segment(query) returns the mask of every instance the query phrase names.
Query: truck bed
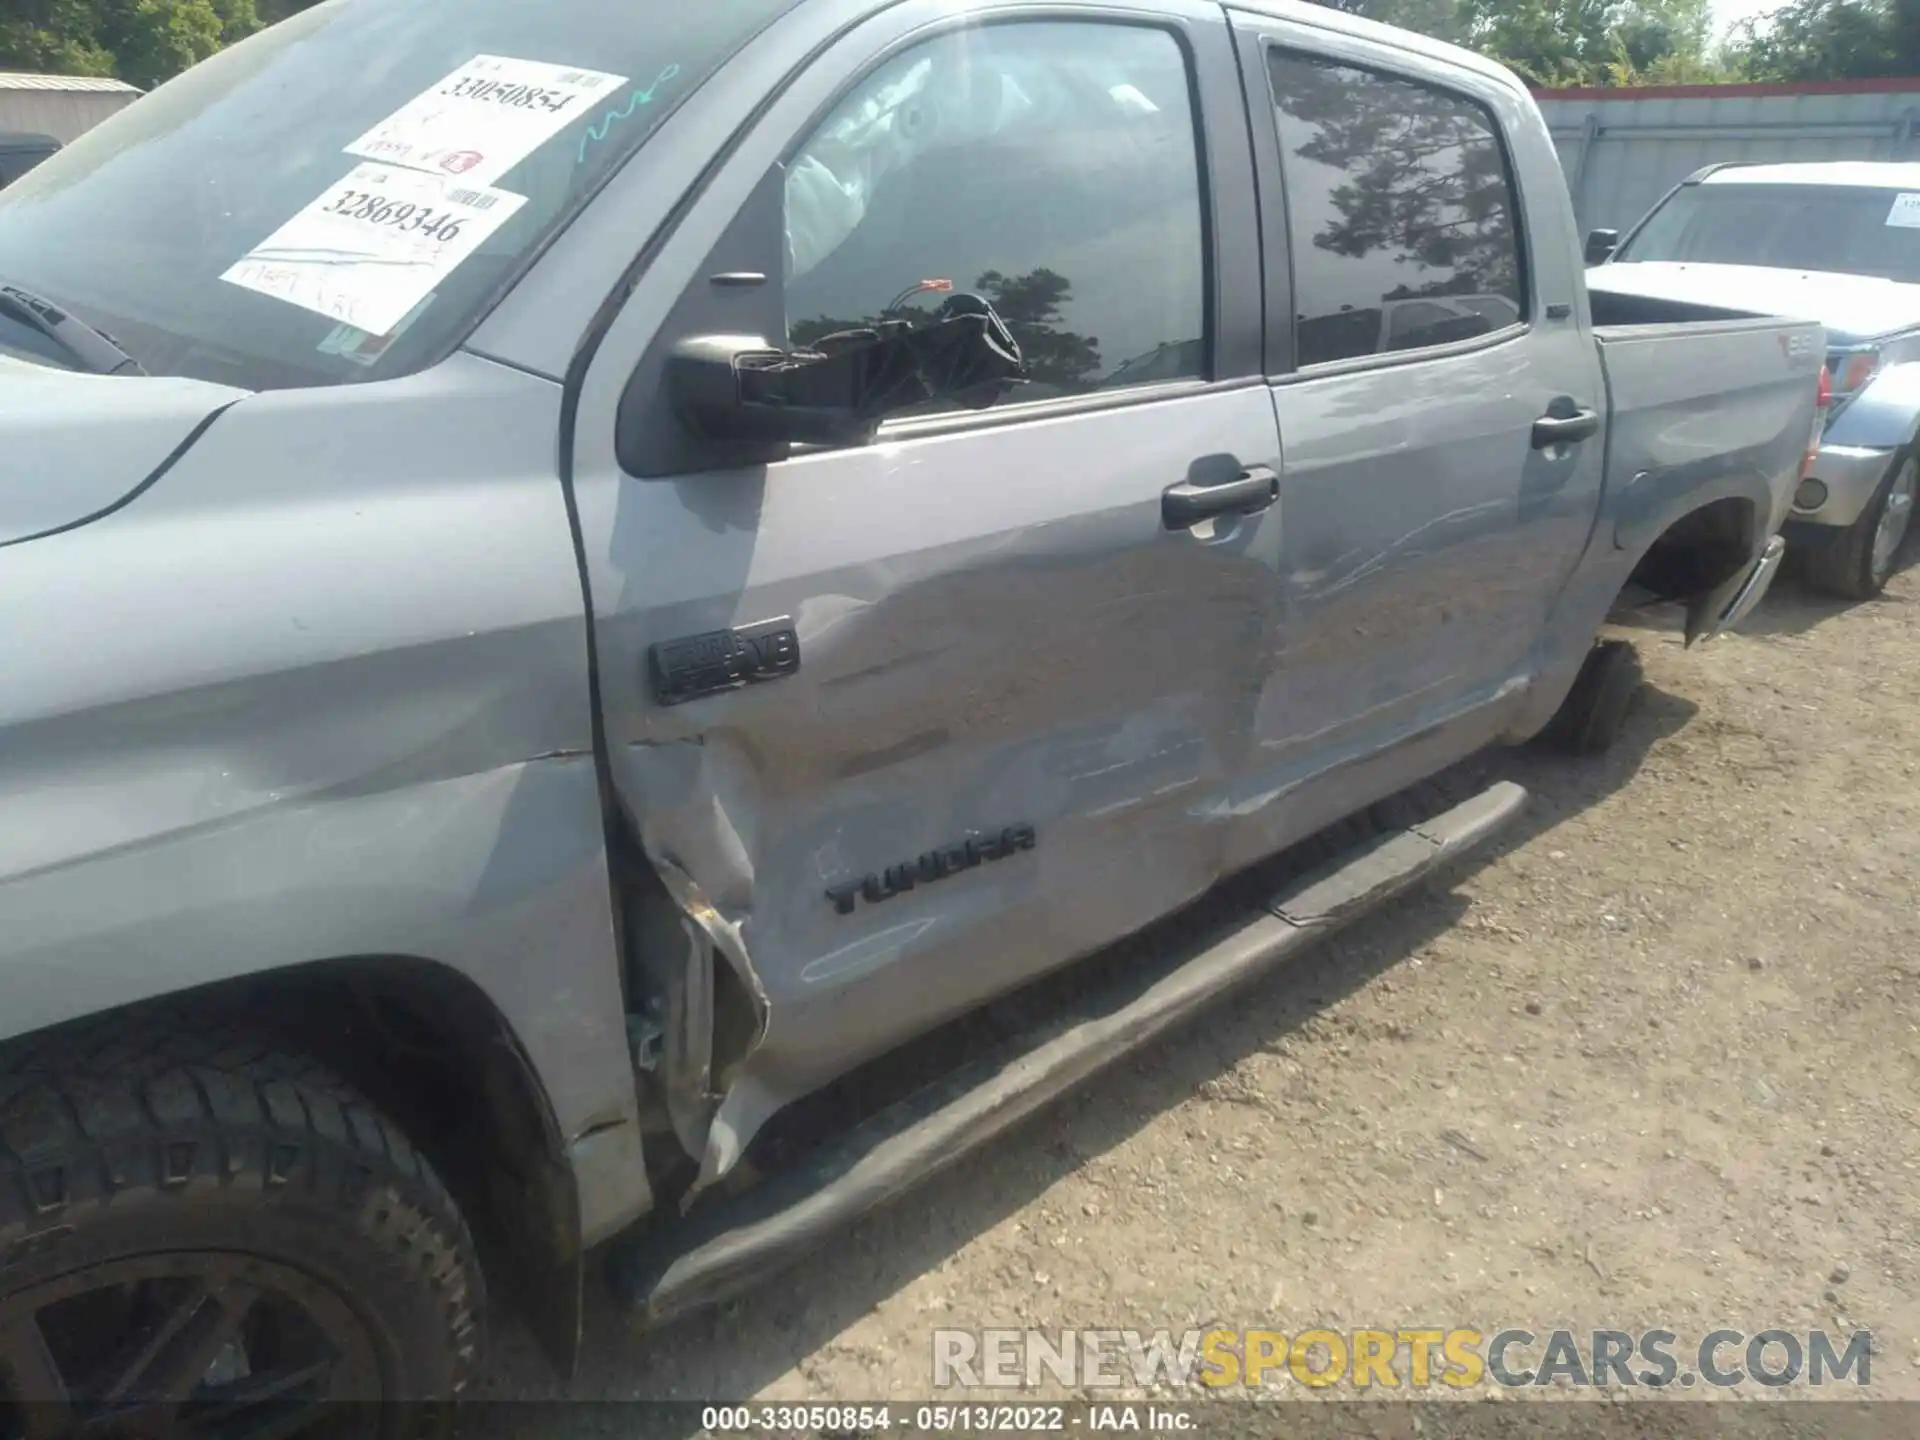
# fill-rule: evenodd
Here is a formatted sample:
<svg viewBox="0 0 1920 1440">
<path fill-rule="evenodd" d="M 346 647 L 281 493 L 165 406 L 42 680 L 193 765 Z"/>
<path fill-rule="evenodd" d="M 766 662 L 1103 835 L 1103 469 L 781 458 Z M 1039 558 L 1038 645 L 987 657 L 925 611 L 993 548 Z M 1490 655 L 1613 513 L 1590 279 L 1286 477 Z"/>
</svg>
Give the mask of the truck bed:
<svg viewBox="0 0 1920 1440">
<path fill-rule="evenodd" d="M 1648 543 L 1682 515 L 1718 500 L 1747 503 L 1754 510 L 1746 525 L 1749 550 L 1755 553 L 1784 521 L 1813 430 L 1818 371 L 1824 359 L 1824 332 L 1819 325 L 1651 297 L 1616 295 L 1596 290 L 1590 295 L 1609 408 L 1605 485 L 1618 546 L 1629 550 Z"/>
<path fill-rule="evenodd" d="M 1609 290 L 1590 285 L 1589 296 L 1592 321 L 1597 328 L 1615 331 L 1647 326 L 1718 324 L 1738 320 L 1783 323 L 1780 318 L 1748 310 L 1710 305 L 1690 300 Z"/>
</svg>

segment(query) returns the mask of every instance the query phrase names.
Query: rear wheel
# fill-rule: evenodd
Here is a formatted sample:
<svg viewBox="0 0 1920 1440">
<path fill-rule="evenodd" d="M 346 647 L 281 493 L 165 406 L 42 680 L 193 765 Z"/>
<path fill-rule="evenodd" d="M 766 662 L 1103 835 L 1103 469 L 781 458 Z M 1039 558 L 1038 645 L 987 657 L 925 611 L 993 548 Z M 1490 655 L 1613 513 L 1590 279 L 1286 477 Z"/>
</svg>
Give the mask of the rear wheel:
<svg viewBox="0 0 1920 1440">
<path fill-rule="evenodd" d="M 1645 677 L 1636 650 L 1628 641 L 1610 640 L 1598 643 L 1590 650 L 1570 692 L 1540 737 L 1544 744 L 1568 754 L 1599 755 L 1613 745 L 1622 733 Z"/>
<path fill-rule="evenodd" d="M 484 1293 L 469 1233 L 426 1160 L 369 1103 L 316 1064 L 244 1036 L 180 1024 L 100 1031 L 0 1062 L 0 1438 L 58 1440 L 84 1436 L 426 1435 L 444 1431 L 474 1362 Z"/>
<path fill-rule="evenodd" d="M 1809 580 L 1818 590 L 1844 598 L 1863 601 L 1879 595 L 1893 572 L 1899 553 L 1911 530 L 1916 497 L 1920 495 L 1920 450 L 1908 454 L 1895 464 L 1859 518 L 1844 532 L 1810 551 L 1804 566 Z"/>
</svg>

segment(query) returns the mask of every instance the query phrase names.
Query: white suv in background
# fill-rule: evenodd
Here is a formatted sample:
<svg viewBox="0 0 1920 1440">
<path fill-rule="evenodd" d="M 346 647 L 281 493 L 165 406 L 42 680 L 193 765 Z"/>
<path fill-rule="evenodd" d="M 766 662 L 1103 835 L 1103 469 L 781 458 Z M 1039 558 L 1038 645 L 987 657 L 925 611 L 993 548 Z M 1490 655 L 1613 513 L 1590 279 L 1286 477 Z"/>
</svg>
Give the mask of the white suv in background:
<svg viewBox="0 0 1920 1440">
<path fill-rule="evenodd" d="M 1675 188 L 1619 243 L 1611 232 L 1597 231 L 1588 239 L 1589 287 L 1606 292 L 1792 315 L 1821 322 L 1827 331 L 1833 402 L 1818 459 L 1798 488 L 1785 535 L 1804 554 L 1808 576 L 1820 589 L 1849 598 L 1869 598 L 1883 589 L 1910 530 L 1920 471 L 1920 163 L 1829 162 L 1794 164 L 1731 164 L 1706 167 Z"/>
</svg>

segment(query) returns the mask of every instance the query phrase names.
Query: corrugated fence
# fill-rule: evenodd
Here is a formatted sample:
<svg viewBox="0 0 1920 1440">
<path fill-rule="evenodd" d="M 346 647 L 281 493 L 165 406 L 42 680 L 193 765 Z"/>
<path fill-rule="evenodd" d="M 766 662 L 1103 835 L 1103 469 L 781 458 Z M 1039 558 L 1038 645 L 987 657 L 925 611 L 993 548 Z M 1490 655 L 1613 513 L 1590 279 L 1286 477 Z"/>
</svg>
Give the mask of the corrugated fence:
<svg viewBox="0 0 1920 1440">
<path fill-rule="evenodd" d="M 1906 79 L 1793 86 L 1757 85 L 1655 87 L 1619 90 L 1556 90 L 1536 95 L 1558 148 L 1582 228 L 1628 229 L 1672 186 L 1703 165 L 1725 161 L 1920 160 L 1920 77 Z"/>
</svg>

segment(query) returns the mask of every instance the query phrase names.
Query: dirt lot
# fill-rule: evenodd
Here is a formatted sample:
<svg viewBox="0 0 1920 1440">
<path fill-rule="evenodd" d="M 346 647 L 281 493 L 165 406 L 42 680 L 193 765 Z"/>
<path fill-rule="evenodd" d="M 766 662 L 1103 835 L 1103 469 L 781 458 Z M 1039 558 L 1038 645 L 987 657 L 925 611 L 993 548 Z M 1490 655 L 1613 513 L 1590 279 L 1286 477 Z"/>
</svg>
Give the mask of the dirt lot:
<svg viewBox="0 0 1920 1440">
<path fill-rule="evenodd" d="M 1744 633 L 1688 655 L 1671 632 L 1641 636 L 1649 683 L 1627 741 L 1600 762 L 1503 753 L 1475 766 L 1525 783 L 1535 800 L 1520 828 L 1479 863 L 1399 902 L 835 1243 L 746 1302 L 647 1338 L 628 1337 L 603 1304 L 590 1317 L 588 1360 L 572 1389 L 557 1386 L 511 1327 L 497 1336 L 494 1398 L 927 1399 L 932 1327 L 1436 1326 L 1668 1329 L 1694 1341 L 1714 1328 L 1872 1328 L 1874 1395 L 1920 1398 L 1920 1045 L 1920 572 L 1909 571 L 1880 602 L 1848 609 L 1783 582 Z M 607 1422 L 582 1408 L 582 1434 Z M 508 1426 L 497 1409 L 476 1430 Z"/>
</svg>

